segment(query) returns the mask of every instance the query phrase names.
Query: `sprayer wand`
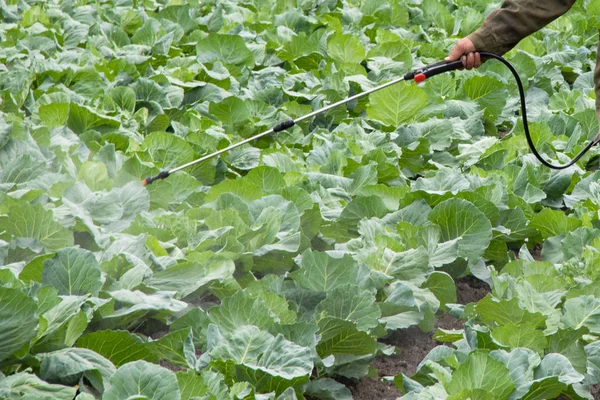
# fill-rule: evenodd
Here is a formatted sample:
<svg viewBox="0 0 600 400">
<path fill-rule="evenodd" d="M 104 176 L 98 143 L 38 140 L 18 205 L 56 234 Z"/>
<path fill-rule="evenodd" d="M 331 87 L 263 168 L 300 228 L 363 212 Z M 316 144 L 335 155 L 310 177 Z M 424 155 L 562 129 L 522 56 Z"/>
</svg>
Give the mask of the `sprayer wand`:
<svg viewBox="0 0 600 400">
<path fill-rule="evenodd" d="M 170 170 L 164 170 L 155 176 L 144 179 L 142 183 L 147 186 L 155 181 L 167 178 L 171 174 L 208 160 L 265 136 L 284 131 L 302 121 L 306 120 L 340 106 L 406 80 L 413 80 L 417 83 L 423 82 L 428 78 L 443 73 L 464 68 L 462 62 L 460 60 L 449 62 L 443 61 L 426 66 L 407 73 L 401 77 L 381 85 L 326 106 L 297 118 L 285 121 L 268 130 L 222 149 Z M 531 137 L 528 124 L 524 89 L 517 71 L 507 60 L 497 54 L 486 52 L 479 52 L 482 58 L 493 58 L 503 63 L 512 72 L 518 87 L 525 135 L 530 149 L 536 158 L 544 165 L 550 168 L 558 170 L 565 169 L 573 165 L 595 145 L 600 142 L 600 133 L 591 142 L 568 163 L 561 165 L 553 164 L 545 160 L 537 150 Z"/>
</svg>

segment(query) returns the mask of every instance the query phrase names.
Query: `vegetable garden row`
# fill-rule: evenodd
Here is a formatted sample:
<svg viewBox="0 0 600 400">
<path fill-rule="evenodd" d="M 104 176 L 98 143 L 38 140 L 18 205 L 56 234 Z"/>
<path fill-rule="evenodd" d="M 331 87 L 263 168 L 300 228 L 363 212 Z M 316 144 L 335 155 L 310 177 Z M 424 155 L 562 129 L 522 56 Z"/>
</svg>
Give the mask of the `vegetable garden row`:
<svg viewBox="0 0 600 400">
<path fill-rule="evenodd" d="M 499 3 L 482 0 L 189 0 L 21 0 L 1 0 L 0 15 L 0 398 L 78 400 L 351 399 L 351 391 L 341 383 L 373 376 L 372 359 L 402 351 L 381 341 L 392 332 L 414 326 L 432 331 L 436 316 L 445 311 L 464 320 L 464 329 L 435 331 L 439 345 L 422 361 L 415 375 L 391 377 L 406 399 L 547 399 L 565 395 L 573 399 L 592 399 L 591 391 L 600 381 L 600 191 L 597 148 L 567 171 L 545 169 L 528 152 L 519 115 L 517 89 L 504 66 L 490 60 L 480 69 L 436 76 L 422 84 L 402 83 L 214 159 L 144 187 L 140 179 L 180 165 L 323 106 L 396 78 L 409 70 L 444 58 L 456 39 L 472 32 Z M 599 132 L 592 82 L 600 18 L 600 0 L 587 0 L 506 55 L 524 80 L 534 142 L 546 156 L 563 163 Z M 472 275 L 490 284 L 493 292 L 477 303 L 457 304 L 454 278 Z"/>
</svg>

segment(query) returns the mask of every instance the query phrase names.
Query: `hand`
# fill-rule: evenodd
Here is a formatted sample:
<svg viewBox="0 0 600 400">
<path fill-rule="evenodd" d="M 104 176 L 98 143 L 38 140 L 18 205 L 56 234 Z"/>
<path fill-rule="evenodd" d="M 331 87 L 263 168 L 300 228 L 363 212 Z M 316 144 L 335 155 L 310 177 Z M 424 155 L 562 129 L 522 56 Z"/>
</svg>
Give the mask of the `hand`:
<svg viewBox="0 0 600 400">
<path fill-rule="evenodd" d="M 481 59 L 480 55 L 476 50 L 475 46 L 472 41 L 468 38 L 464 38 L 459 40 L 451 51 L 448 57 L 444 58 L 446 62 L 455 61 L 461 59 L 464 66 L 467 70 L 481 66 Z"/>
</svg>

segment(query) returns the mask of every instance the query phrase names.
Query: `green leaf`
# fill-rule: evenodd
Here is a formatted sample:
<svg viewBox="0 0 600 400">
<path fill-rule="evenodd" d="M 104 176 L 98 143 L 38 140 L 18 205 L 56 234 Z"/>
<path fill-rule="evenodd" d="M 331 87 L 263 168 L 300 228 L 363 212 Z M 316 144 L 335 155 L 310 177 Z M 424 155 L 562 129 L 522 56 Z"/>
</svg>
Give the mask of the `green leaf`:
<svg viewBox="0 0 600 400">
<path fill-rule="evenodd" d="M 449 34 L 453 33 L 454 25 L 454 19 L 449 10 L 444 4 L 439 2 L 435 0 L 424 0 L 422 7 L 424 14 L 425 18 L 429 21 L 435 26 L 444 29 Z"/>
<path fill-rule="evenodd" d="M 550 99 L 548 106 L 549 110 L 558 110 L 563 111 L 570 114 L 574 111 L 576 104 L 577 98 L 581 96 L 580 92 L 576 90 L 572 91 L 562 91 L 554 93 Z"/>
<path fill-rule="evenodd" d="M 353 398 L 349 389 L 340 383 L 332 379 L 326 378 L 319 379 L 313 380 L 306 386 L 305 394 L 319 399 L 328 400 L 352 400 Z"/>
<path fill-rule="evenodd" d="M 130 362 L 138 360 L 145 360 L 151 362 L 156 362 L 157 358 L 152 353 L 148 347 L 140 337 L 127 331 L 111 330 L 88 333 L 80 337 L 77 341 L 76 346 L 78 347 L 90 349 L 111 361 L 115 366 L 119 367 Z"/>
<path fill-rule="evenodd" d="M 360 63 L 365 57 L 365 50 L 360 40 L 357 36 L 348 34 L 335 34 L 328 42 L 328 52 L 332 59 L 342 64 L 345 63 Z"/>
<path fill-rule="evenodd" d="M 141 319 L 149 313 L 161 315 L 169 315 L 183 311 L 186 307 L 186 303 L 173 299 L 173 292 L 158 292 L 148 295 L 138 290 L 133 291 L 127 290 L 116 290 L 108 293 L 120 307 L 112 314 L 105 316 L 100 322 L 100 327 L 104 329 L 120 327 L 127 327 L 135 325 Z"/>
<path fill-rule="evenodd" d="M 164 132 L 154 132 L 145 138 L 143 145 L 154 161 L 163 169 L 171 169 L 189 162 L 194 159 L 195 153 L 186 141 L 174 135 Z"/>
<path fill-rule="evenodd" d="M 193 29 L 199 24 L 191 18 L 190 13 L 191 9 L 189 5 L 170 5 L 160 11 L 157 15 L 158 19 L 166 19 L 173 22 L 177 24 L 183 28 L 184 32 L 187 32 Z"/>
<path fill-rule="evenodd" d="M 573 384 L 581 382 L 584 378 L 584 374 L 577 373 L 567 358 L 561 354 L 551 353 L 545 356 L 539 366 L 535 371 L 534 379 L 540 379 L 548 377 L 557 376 L 562 383 L 569 384 Z"/>
<path fill-rule="evenodd" d="M 91 381 L 95 388 L 101 392 L 104 388 L 104 384 L 113 374 L 116 370 L 115 366 L 108 360 L 96 353 L 88 349 L 78 348 L 69 348 L 54 352 L 41 354 L 40 377 L 45 380 L 51 382 L 56 382 L 68 385 L 75 385 L 84 374 L 89 381 Z M 99 379 L 94 373 L 99 373 Z"/>
<path fill-rule="evenodd" d="M 268 330 L 274 335 L 281 334 L 287 339 L 304 347 L 314 348 L 317 341 L 318 326 L 312 324 L 301 322 L 285 325 L 275 325 Z"/>
<path fill-rule="evenodd" d="M 78 134 L 82 134 L 89 130 L 107 131 L 111 131 L 121 126 L 120 123 L 117 119 L 100 114 L 90 107 L 83 105 L 79 105 L 75 103 L 71 103 L 67 124 L 69 128 Z"/>
<path fill-rule="evenodd" d="M 187 312 L 183 315 L 175 320 L 170 326 L 170 330 L 173 331 L 181 330 L 187 328 L 191 328 L 193 334 L 195 347 L 202 347 L 205 343 L 206 329 L 209 323 L 209 317 L 207 312 L 198 307 L 196 307 Z"/>
<path fill-rule="evenodd" d="M 196 374 L 196 372 L 192 370 L 188 370 L 184 372 L 182 371 L 175 372 L 180 390 L 182 400 L 189 400 L 193 397 L 199 397 L 207 393 L 206 386 L 202 377 Z"/>
<path fill-rule="evenodd" d="M 560 382 L 558 377 L 549 377 L 534 381 L 531 385 L 528 392 L 522 398 L 525 400 L 540 400 L 553 399 L 557 398 L 567 390 L 568 386 L 564 383 Z"/>
<path fill-rule="evenodd" d="M 216 185 L 211 187 L 206 197 L 206 202 L 212 202 L 216 200 L 220 201 L 221 203 L 226 202 L 237 202 L 250 201 L 258 199 L 263 195 L 262 191 L 256 186 L 242 179 L 243 180 L 225 180 Z"/>
<path fill-rule="evenodd" d="M 186 368 L 194 368 L 196 363 L 195 350 L 194 345 L 192 340 L 191 329 L 187 328 L 170 333 L 155 341 L 149 343 L 149 348 L 159 359 L 168 361 L 176 365 Z"/>
<path fill-rule="evenodd" d="M 529 227 L 536 229 L 539 231 L 543 239 L 558 235 L 565 235 L 570 232 L 581 226 L 581 220 L 567 216 L 561 211 L 544 208 L 541 212 L 537 213 L 531 220 Z"/>
<path fill-rule="evenodd" d="M 512 348 L 517 348 L 522 347 L 531 349 L 539 354 L 543 354 L 545 347 L 546 349 L 547 341 L 543 332 L 543 331 L 536 329 L 535 324 L 523 322 L 516 324 L 511 322 L 493 329 L 492 334 L 493 338 L 503 345 Z"/>
<path fill-rule="evenodd" d="M 478 259 L 483 253 L 491 241 L 492 237 L 492 227 L 490 222 L 485 215 L 480 211 L 471 203 L 467 201 L 458 199 L 450 199 L 441 203 L 434 208 L 428 218 L 441 227 L 441 240 L 448 241 L 459 239 L 458 245 L 459 255 L 464 258 Z"/>
<path fill-rule="evenodd" d="M 493 119 L 500 114 L 506 103 L 506 99 L 508 98 L 506 86 L 498 79 L 490 76 L 473 76 L 465 81 L 463 84 L 463 91 L 469 98 L 476 101 L 480 104 L 481 108 L 485 110 L 485 115 Z"/>
<path fill-rule="evenodd" d="M 446 343 L 453 343 L 458 341 L 464 338 L 464 330 L 450 330 L 438 328 L 433 336 L 433 339 L 439 342 Z"/>
<path fill-rule="evenodd" d="M 7 183 L 23 184 L 27 183 L 30 185 L 35 182 L 36 178 L 38 178 L 40 174 L 40 170 L 46 168 L 46 163 L 43 161 L 34 159 L 28 155 L 15 159 L 4 165 L 4 168 L 0 175 L 0 182 Z"/>
<path fill-rule="evenodd" d="M 111 89 L 108 94 L 118 108 L 133 114 L 135 110 L 136 100 L 136 94 L 133 89 L 123 86 L 118 86 Z"/>
<path fill-rule="evenodd" d="M 415 306 L 414 308 L 407 311 L 400 312 L 397 314 L 386 317 L 381 318 L 381 322 L 385 324 L 386 329 L 391 330 L 404 329 L 421 324 L 424 320 L 425 316 L 424 312 L 417 310 Z"/>
<path fill-rule="evenodd" d="M 583 335 L 588 331 L 584 328 L 577 330 L 569 329 L 559 330 L 548 338 L 548 351 L 561 354 L 569 359 L 573 367 L 578 373 L 586 373 L 586 354 L 583 342 Z"/>
<path fill-rule="evenodd" d="M 460 171 L 448 168 L 444 168 L 438 171 L 437 171 L 435 175 L 431 177 L 419 178 L 412 184 L 412 191 L 417 191 L 421 190 L 431 194 L 436 194 L 443 195 L 441 194 L 451 193 L 455 195 L 462 191 L 468 190 L 470 187 L 470 183 Z"/>
<path fill-rule="evenodd" d="M 529 226 L 529 221 L 521 208 L 513 208 L 515 209 L 501 210 L 499 224 L 500 225 L 508 230 L 503 229 L 500 237 L 507 242 L 523 240 L 533 236 L 536 234 L 536 230 Z"/>
<path fill-rule="evenodd" d="M 19 290 L 15 289 L 11 289 L 0 286 L 0 326 L 3 326 L 0 330 L 0 361 L 4 361 L 12 356 L 32 339 L 36 336 L 36 330 L 38 325 L 37 306 L 34 300 Z"/>
<path fill-rule="evenodd" d="M 209 32 L 217 32 L 222 28 L 223 24 L 223 7 L 219 4 L 218 4 L 208 21 L 207 26 Z"/>
<path fill-rule="evenodd" d="M 77 176 L 78 180 L 83 180 L 90 189 L 94 191 L 110 190 L 112 186 L 112 180 L 109 179 L 108 172 L 105 164 L 100 162 L 85 161 L 81 166 Z"/>
<path fill-rule="evenodd" d="M 242 99 L 231 96 L 217 103 L 211 101 L 209 108 L 209 112 L 213 115 L 225 126 L 231 131 L 235 128 L 239 127 L 247 121 L 249 117 L 249 113 L 246 104 Z"/>
<path fill-rule="evenodd" d="M 381 258 L 372 268 L 382 272 L 385 274 L 400 280 L 422 282 L 427 274 L 433 272 L 433 268 L 429 264 L 429 256 L 425 248 L 421 247 L 415 249 L 411 249 L 401 252 L 396 253 L 389 249 L 385 249 Z"/>
<path fill-rule="evenodd" d="M 197 263 L 182 263 L 174 265 L 162 271 L 157 272 L 148 280 L 145 283 L 160 290 L 171 291 L 176 291 L 181 299 L 195 291 L 216 281 L 222 281 L 233 274 L 235 267 L 233 261 L 229 260 L 223 261 L 214 261 L 205 265 L 201 265 Z"/>
<path fill-rule="evenodd" d="M 259 188 L 261 192 L 270 194 L 273 193 L 277 193 L 287 186 L 281 173 L 276 168 L 261 166 L 250 171 L 244 180 Z"/>
<path fill-rule="evenodd" d="M 48 259 L 54 256 L 54 254 L 48 254 L 36 257 L 27 264 L 23 269 L 19 275 L 19 279 L 26 283 L 33 281 L 42 283 L 43 276 L 44 262 Z"/>
<path fill-rule="evenodd" d="M 256 363 L 246 362 L 245 365 L 251 369 L 288 380 L 300 377 L 308 376 L 312 372 L 313 366 L 312 357 L 310 349 L 300 346 L 288 341 L 281 335 L 277 335 L 262 352 L 262 354 Z"/>
<path fill-rule="evenodd" d="M 496 400 L 507 400 L 515 388 L 509 371 L 503 363 L 492 358 L 487 352 L 477 350 L 470 353 L 465 362 L 460 365 L 453 374 L 451 379 L 448 383 L 444 385 L 449 394 L 456 394 L 466 390 L 481 389 L 494 394 Z"/>
<path fill-rule="evenodd" d="M 498 300 L 488 295 L 477 303 L 475 309 L 480 315 L 481 320 L 486 324 L 491 325 L 503 325 L 512 323 L 516 324 L 527 323 L 532 323 L 535 327 L 539 327 L 544 324 L 546 317 L 539 313 L 531 313 L 519 307 L 519 299 L 515 297 L 509 300 Z"/>
<path fill-rule="evenodd" d="M 457 299 L 456 287 L 454 281 L 451 276 L 444 272 L 434 271 L 420 287 L 429 289 L 439 301 L 442 306 L 448 303 L 456 303 Z"/>
<path fill-rule="evenodd" d="M 254 66 L 254 57 L 252 53 L 246 46 L 245 42 L 241 36 L 216 34 L 212 33 L 207 37 L 197 42 L 196 49 L 198 62 L 203 63 L 211 63 L 217 61 L 221 61 L 228 64 L 243 65 L 250 67 Z"/>
<path fill-rule="evenodd" d="M 52 210 L 47 210 L 39 203 L 32 205 L 24 201 L 18 203 L 10 206 L 8 213 L 11 217 L 5 216 L 0 217 L 0 230 L 10 237 L 34 239 L 44 246 L 49 253 L 73 245 L 73 236 L 71 232 L 58 223 L 54 221 L 54 216 Z"/>
<path fill-rule="evenodd" d="M 230 152 L 224 158 L 225 162 L 233 167 L 237 169 L 249 171 L 259 166 L 261 153 L 259 149 L 252 147 L 248 147 L 246 148 L 241 148 L 235 149 Z"/>
<path fill-rule="evenodd" d="M 270 312 L 276 316 L 276 318 L 280 324 L 292 324 L 296 322 L 297 315 L 294 311 L 290 310 L 289 305 L 285 298 L 274 293 L 262 291 L 257 294 L 257 297 L 261 299 L 265 302 L 265 306 L 269 309 Z"/>
<path fill-rule="evenodd" d="M 256 363 L 263 351 L 273 340 L 273 336 L 262 331 L 255 326 L 241 326 L 240 328 L 219 338 L 219 340 L 210 351 L 210 356 L 215 360 L 222 361 L 229 360 L 233 361 L 237 364 L 250 363 Z"/>
<path fill-rule="evenodd" d="M 461 400 L 465 399 L 472 400 L 496 400 L 495 394 L 491 392 L 483 389 L 467 389 L 469 390 L 464 390 L 457 394 L 452 395 L 447 398 L 447 400 Z"/>
<path fill-rule="evenodd" d="M 353 285 L 343 285 L 335 288 L 327 292 L 327 297 L 316 307 L 315 311 L 317 315 L 336 317 L 340 319 L 355 322 L 359 330 L 365 331 L 378 325 L 378 320 L 381 315 L 379 308 L 375 303 L 375 298 L 371 293 Z"/>
<path fill-rule="evenodd" d="M 21 22 L 22 26 L 27 27 L 31 27 L 34 23 L 38 22 L 45 25 L 50 23 L 46 14 L 43 9 L 40 5 L 36 5 L 26 10 L 23 15 Z"/>
<path fill-rule="evenodd" d="M 181 397 L 177 379 L 174 373 L 157 365 L 142 361 L 136 361 L 124 365 L 117 370 L 110 378 L 106 389 L 103 396 L 103 400 L 119 400 L 131 398 L 134 396 L 146 396 L 144 398 L 155 400 L 179 400 Z"/>
<path fill-rule="evenodd" d="M 563 306 L 563 315 L 561 321 L 566 327 L 576 330 L 586 326 L 592 333 L 600 333 L 600 299 L 593 296 L 580 296 L 566 300 Z"/>
<path fill-rule="evenodd" d="M 170 121 L 168 116 L 164 114 L 158 114 L 146 125 L 145 129 L 146 133 L 151 133 L 160 131 L 164 131 L 168 129 L 170 125 Z"/>
<path fill-rule="evenodd" d="M 340 224 L 346 226 L 350 229 L 354 228 L 358 223 L 361 220 L 365 218 L 372 218 L 374 217 L 381 218 L 389 211 L 382 199 L 377 196 L 356 196 L 343 210 L 339 219 Z"/>
<path fill-rule="evenodd" d="M 47 383 L 36 376 L 27 372 L 20 372 L 15 374 L 4 377 L 0 376 L 0 393 L 3 397 L 10 400 L 15 399 L 32 400 L 36 399 L 53 400 L 73 400 L 77 392 L 77 388 Z"/>
<path fill-rule="evenodd" d="M 300 262 L 300 269 L 291 273 L 290 275 L 300 287 L 315 291 L 326 292 L 346 284 L 356 284 L 357 274 L 355 261 L 347 254 L 340 258 L 335 258 L 323 252 L 314 251 L 307 249 L 302 255 Z"/>
<path fill-rule="evenodd" d="M 231 296 L 224 299 L 219 307 L 214 307 L 209 310 L 210 320 L 222 329 L 229 331 L 234 331 L 243 326 L 250 325 L 254 325 L 260 328 L 266 328 L 274 324 L 275 320 L 265 305 L 264 301 L 261 298 L 253 299 L 244 291 L 238 291 Z"/>
<path fill-rule="evenodd" d="M 70 106 L 68 102 L 64 103 L 56 103 L 44 104 L 40 105 L 38 114 L 41 120 L 46 126 L 51 127 L 56 127 L 65 125 L 67 121 L 69 114 Z"/>
<path fill-rule="evenodd" d="M 100 266 L 93 253 L 85 249 L 71 247 L 58 251 L 54 257 L 45 261 L 43 275 L 42 283 L 51 285 L 57 288 L 60 295 L 83 295 L 90 294 L 97 296 L 102 286 Z"/>
<path fill-rule="evenodd" d="M 194 370 L 189 370 L 185 372 L 176 372 L 177 378 L 181 393 L 181 400 L 192 400 L 199 397 L 207 395 L 209 396 L 207 400 L 215 400 L 229 398 L 230 394 L 221 374 L 210 371 L 205 371 L 199 376 Z"/>
<path fill-rule="evenodd" d="M 308 381 L 308 377 L 313 368 L 311 350 L 286 340 L 282 335 L 273 336 L 253 326 L 245 326 L 222 338 L 210 353 L 213 362 L 219 369 L 229 369 L 229 363 L 234 362 L 237 380 L 250 382 L 259 392 L 281 391 L 281 388 L 302 384 Z"/>
<path fill-rule="evenodd" d="M 403 329 L 417 324 L 421 324 L 421 328 L 429 330 L 433 329 L 434 315 L 440 304 L 436 297 L 427 289 L 422 289 L 409 282 L 397 281 L 392 284 L 387 297 L 385 301 L 382 305 L 382 311 L 386 316 L 380 319 L 380 322 L 385 323 L 387 329 Z"/>
<path fill-rule="evenodd" d="M 345 321 L 334 317 L 325 317 L 318 322 L 321 338 L 316 348 L 320 357 L 324 358 L 329 355 L 351 354 L 356 355 L 371 354 L 376 348 L 376 340 L 365 332 L 359 331 L 354 323 L 349 321 Z"/>
<path fill-rule="evenodd" d="M 370 96 L 370 104 L 366 111 L 369 118 L 380 121 L 385 124 L 396 127 L 412 119 L 428 102 L 427 96 L 423 90 L 415 85 L 395 85 L 375 93 Z"/>
<path fill-rule="evenodd" d="M 410 49 L 407 46 L 400 42 L 385 42 L 377 45 L 370 49 L 368 53 L 368 58 L 379 57 L 385 57 L 397 61 L 404 62 L 406 69 L 409 69 L 412 65 L 412 57 Z"/>
<path fill-rule="evenodd" d="M 150 115 L 159 114 L 162 112 L 161 107 L 170 107 L 173 105 L 170 99 L 168 90 L 157 82 L 146 78 L 140 78 L 131 86 L 136 94 L 136 101 L 146 106 L 150 113 Z"/>
<path fill-rule="evenodd" d="M 586 362 L 588 370 L 588 374 L 597 382 L 600 377 L 600 341 L 597 340 L 585 346 Z"/>
<path fill-rule="evenodd" d="M 56 297 L 52 300 L 46 298 L 45 301 L 50 303 L 48 310 L 41 314 L 38 335 L 34 342 L 31 352 L 36 353 L 52 351 L 72 346 L 85 330 L 88 324 L 88 319 L 82 307 L 86 299 L 84 296 L 66 296 L 61 299 Z M 51 297 L 56 296 L 56 290 L 46 296 Z"/>
</svg>

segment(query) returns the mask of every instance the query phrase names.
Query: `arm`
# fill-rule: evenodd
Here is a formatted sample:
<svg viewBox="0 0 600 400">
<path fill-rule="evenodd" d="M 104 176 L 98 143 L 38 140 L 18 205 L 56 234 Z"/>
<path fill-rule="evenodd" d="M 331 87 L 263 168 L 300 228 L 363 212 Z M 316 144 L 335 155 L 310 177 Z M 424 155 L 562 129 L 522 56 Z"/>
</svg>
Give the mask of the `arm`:
<svg viewBox="0 0 600 400">
<path fill-rule="evenodd" d="M 504 54 L 517 45 L 519 41 L 542 28 L 568 11 L 574 4 L 576 0 L 506 0 L 500 9 L 490 13 L 480 28 L 468 36 L 478 50 L 484 50 L 500 54 Z"/>
<path fill-rule="evenodd" d="M 517 45 L 520 40 L 537 31 L 568 11 L 572 7 L 576 0 L 505 0 L 501 8 L 490 13 L 480 28 L 466 37 L 458 41 L 446 60 L 451 61 L 457 60 L 462 57 L 466 68 L 478 67 L 481 63 L 479 55 L 476 51 L 488 51 L 502 55 Z"/>
</svg>

